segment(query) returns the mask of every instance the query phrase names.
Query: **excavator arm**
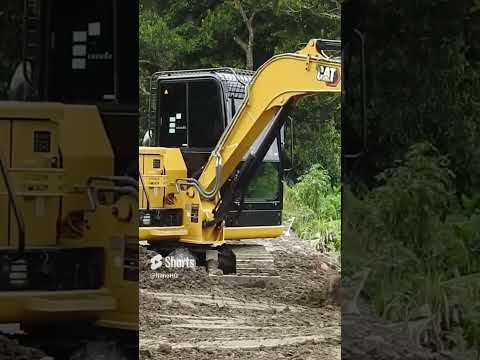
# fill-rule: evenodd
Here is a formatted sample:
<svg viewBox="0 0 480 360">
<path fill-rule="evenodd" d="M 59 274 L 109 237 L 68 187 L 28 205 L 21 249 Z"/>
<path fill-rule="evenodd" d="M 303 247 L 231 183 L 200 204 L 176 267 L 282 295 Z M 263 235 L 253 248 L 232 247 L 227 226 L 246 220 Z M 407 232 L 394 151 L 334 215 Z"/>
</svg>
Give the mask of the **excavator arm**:
<svg viewBox="0 0 480 360">
<path fill-rule="evenodd" d="M 196 188 L 204 199 L 213 199 L 247 153 L 252 145 L 267 127 L 279 128 L 284 122 L 287 105 L 298 102 L 303 97 L 325 92 L 341 92 L 341 66 L 339 61 L 328 57 L 324 54 L 323 50 L 340 50 L 338 42 L 316 39 L 312 39 L 304 49 L 296 53 L 288 53 L 273 57 L 258 69 L 247 91 L 247 95 L 241 107 L 230 125 L 225 131 L 211 155 L 199 179 L 183 179 L 176 182 L 180 185 L 192 186 Z"/>
</svg>

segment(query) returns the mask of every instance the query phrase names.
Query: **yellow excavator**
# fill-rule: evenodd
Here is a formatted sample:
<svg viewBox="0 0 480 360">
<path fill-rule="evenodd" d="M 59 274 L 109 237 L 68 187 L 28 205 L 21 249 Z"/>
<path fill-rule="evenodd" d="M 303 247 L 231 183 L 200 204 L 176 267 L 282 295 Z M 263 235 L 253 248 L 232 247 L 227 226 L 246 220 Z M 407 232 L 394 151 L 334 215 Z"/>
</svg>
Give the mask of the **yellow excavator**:
<svg viewBox="0 0 480 360">
<path fill-rule="evenodd" d="M 267 170 L 279 167 L 275 160 L 281 157 L 281 131 L 293 106 L 306 96 L 341 91 L 341 59 L 325 55 L 329 51 L 340 51 L 340 41 L 313 39 L 299 52 L 274 56 L 253 73 L 232 69 L 206 69 L 155 73 L 151 78 L 150 121 L 150 136 L 139 150 L 140 218 L 139 240 L 163 256 L 167 256 L 180 247 L 187 250 L 197 263 L 203 263 L 216 272 L 220 269 L 226 275 L 255 278 L 275 275 L 273 259 L 262 245 L 248 245 L 240 240 L 279 237 L 284 231 L 281 221 L 281 198 L 269 195 L 262 198 L 255 195 L 255 181 L 263 177 L 263 188 L 275 191 L 282 186 L 274 172 Z"/>
<path fill-rule="evenodd" d="M 18 55 L 18 66 L 13 70 L 7 98 L 0 102 L 0 332 L 16 338 L 24 345 L 36 347 L 59 359 L 76 358 L 138 358 L 138 175 L 128 170 L 128 160 L 137 162 L 138 120 L 137 77 L 134 71 L 138 60 L 134 57 L 128 65 L 128 53 L 138 40 L 135 31 L 118 26 L 121 22 L 138 13 L 138 6 L 118 1 L 84 1 L 81 8 L 56 0 L 27 0 L 23 3 L 7 1 L 1 14 L 14 14 L 9 19 L 14 30 L 18 18 L 24 37 L 18 43 L 19 49 L 1 49 Z M 119 46 L 116 39 L 123 33 L 126 46 Z M 9 33 L 7 29 L 2 29 L 2 37 Z"/>
</svg>

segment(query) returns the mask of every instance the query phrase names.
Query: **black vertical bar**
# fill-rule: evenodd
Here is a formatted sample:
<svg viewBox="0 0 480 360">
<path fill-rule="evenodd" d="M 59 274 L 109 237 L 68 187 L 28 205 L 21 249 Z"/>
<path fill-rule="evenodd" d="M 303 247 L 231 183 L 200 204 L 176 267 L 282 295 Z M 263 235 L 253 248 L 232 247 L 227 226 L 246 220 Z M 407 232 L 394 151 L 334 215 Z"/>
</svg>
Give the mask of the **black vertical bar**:
<svg viewBox="0 0 480 360">
<path fill-rule="evenodd" d="M 186 84 L 186 102 L 185 115 L 186 127 L 187 139 L 186 144 L 187 142 L 187 147 L 190 147 L 189 130 L 190 117 L 189 110 L 189 88 L 190 82 L 187 81 Z"/>
<path fill-rule="evenodd" d="M 112 49 L 113 55 L 113 76 L 114 98 L 114 102 L 118 104 L 120 102 L 119 97 L 119 87 L 118 64 L 118 53 L 119 55 L 118 46 L 118 23 L 119 25 L 118 16 L 118 7 L 117 0 L 113 0 L 113 19 L 112 23 L 113 29 L 113 45 Z"/>
</svg>

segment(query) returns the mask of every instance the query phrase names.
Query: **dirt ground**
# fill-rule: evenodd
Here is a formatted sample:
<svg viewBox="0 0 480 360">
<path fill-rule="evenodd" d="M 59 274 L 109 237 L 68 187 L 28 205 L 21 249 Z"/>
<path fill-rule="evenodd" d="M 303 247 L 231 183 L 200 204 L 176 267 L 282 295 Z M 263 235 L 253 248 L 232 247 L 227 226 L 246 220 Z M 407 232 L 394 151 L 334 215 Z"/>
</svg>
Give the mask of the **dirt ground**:
<svg viewBox="0 0 480 360">
<path fill-rule="evenodd" d="M 0 359 L 5 360 L 21 360 L 19 359 L 28 360 L 53 360 L 50 358 L 42 351 L 38 349 L 33 348 L 20 345 L 17 341 L 10 339 L 6 336 L 0 335 Z"/>
<path fill-rule="evenodd" d="M 337 273 L 331 267 L 326 265 L 328 261 L 306 243 L 293 236 L 272 240 L 257 240 L 253 243 L 262 243 L 274 254 L 279 280 L 246 285 L 241 285 L 222 279 L 211 277 L 202 269 L 177 272 L 178 278 L 159 278 L 149 266 L 149 260 L 154 253 L 145 250 L 141 251 L 140 296 L 140 359 L 175 359 L 182 358 L 206 360 L 219 359 L 300 359 L 304 360 L 341 359 L 341 315 L 340 308 L 327 297 L 331 280 Z"/>
</svg>

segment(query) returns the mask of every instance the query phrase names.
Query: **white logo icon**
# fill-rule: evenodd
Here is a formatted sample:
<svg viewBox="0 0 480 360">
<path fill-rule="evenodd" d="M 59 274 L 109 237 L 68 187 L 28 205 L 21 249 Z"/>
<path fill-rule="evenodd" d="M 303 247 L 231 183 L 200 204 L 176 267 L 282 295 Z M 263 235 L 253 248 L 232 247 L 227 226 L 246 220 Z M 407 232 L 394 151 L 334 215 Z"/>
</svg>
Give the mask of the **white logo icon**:
<svg viewBox="0 0 480 360">
<path fill-rule="evenodd" d="M 163 267 L 168 269 L 189 268 L 194 269 L 196 265 L 196 260 L 191 254 L 187 253 L 183 250 L 175 250 L 173 257 L 172 255 L 165 257 L 159 254 L 156 255 L 150 259 L 150 266 L 151 270 L 157 270 Z"/>
<path fill-rule="evenodd" d="M 317 80 L 322 81 L 324 81 L 328 83 L 334 83 L 336 79 L 337 71 L 337 69 L 333 67 L 323 66 L 319 65 L 318 67 Z"/>
<path fill-rule="evenodd" d="M 151 266 L 150 264 L 150 266 L 152 270 L 156 270 L 162 267 L 163 257 L 163 256 L 159 254 L 150 259 Z"/>
</svg>

